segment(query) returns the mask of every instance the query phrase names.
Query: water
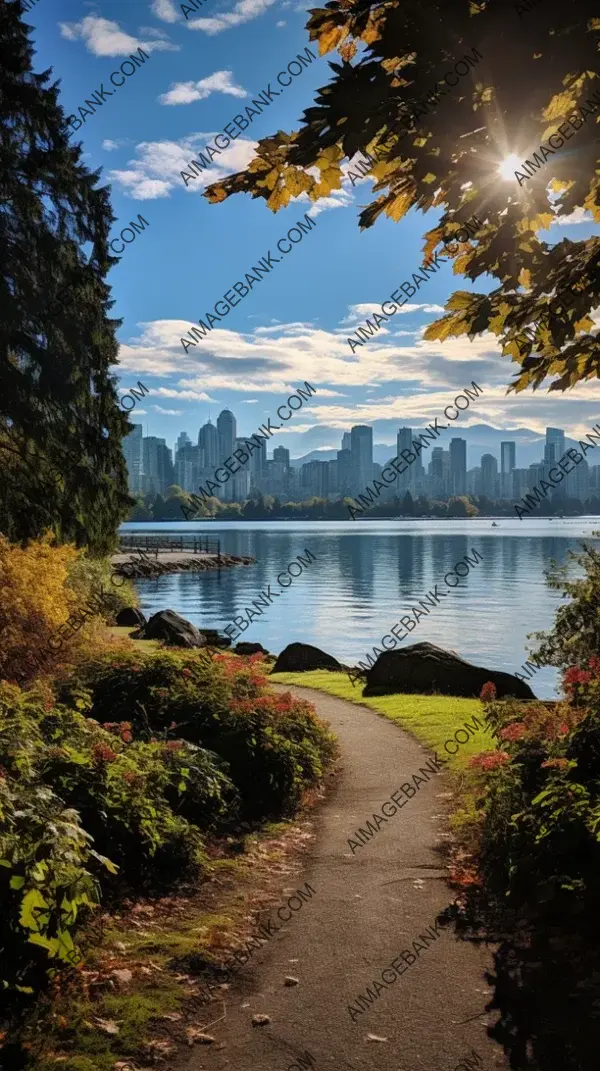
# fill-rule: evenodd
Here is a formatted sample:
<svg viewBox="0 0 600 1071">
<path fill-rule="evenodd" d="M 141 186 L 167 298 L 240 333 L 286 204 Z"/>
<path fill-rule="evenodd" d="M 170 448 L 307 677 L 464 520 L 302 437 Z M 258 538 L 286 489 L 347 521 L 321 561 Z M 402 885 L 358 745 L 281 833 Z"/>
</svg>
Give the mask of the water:
<svg viewBox="0 0 600 1071">
<path fill-rule="evenodd" d="M 600 528 L 600 517 L 569 519 L 498 519 L 493 529 L 491 519 L 333 522 L 202 522 L 123 524 L 121 531 L 164 535 L 194 533 L 220 539 L 223 552 L 257 557 L 256 565 L 203 573 L 184 573 L 136 582 L 142 609 L 147 616 L 161 609 L 172 608 L 199 627 L 223 629 L 271 584 L 271 590 L 281 592 L 239 638 L 261 643 L 274 654 L 292 641 L 312 643 L 349 665 L 365 657 L 398 620 L 434 586 L 449 591 L 442 579 L 454 565 L 475 548 L 484 559 L 419 623 L 401 645 L 428 640 L 484 667 L 515 673 L 527 657 L 527 633 L 550 628 L 562 595 L 546 587 L 544 572 L 552 559 L 563 564 L 569 549 L 577 549 L 578 539 Z M 284 591 L 277 583 L 277 576 L 307 548 L 317 559 Z M 543 667 L 530 682 L 535 695 L 546 698 L 556 697 L 557 671 Z"/>
</svg>

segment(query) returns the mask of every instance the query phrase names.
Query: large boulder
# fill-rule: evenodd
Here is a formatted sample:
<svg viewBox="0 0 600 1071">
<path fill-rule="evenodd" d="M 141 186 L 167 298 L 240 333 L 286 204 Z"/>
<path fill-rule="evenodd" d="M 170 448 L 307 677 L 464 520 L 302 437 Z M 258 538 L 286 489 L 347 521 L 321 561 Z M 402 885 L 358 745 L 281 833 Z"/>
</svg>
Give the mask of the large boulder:
<svg viewBox="0 0 600 1071">
<path fill-rule="evenodd" d="M 528 685 L 513 675 L 472 665 L 455 654 L 423 641 L 397 651 L 385 651 L 366 674 L 366 685 L 362 694 L 369 696 L 398 693 L 430 694 L 435 693 L 465 697 L 478 697 L 484 684 L 490 680 L 496 687 L 498 699 L 508 696 L 524 699 L 534 699 L 534 694 Z"/>
<path fill-rule="evenodd" d="M 206 639 L 207 645 L 220 648 L 225 648 L 231 646 L 232 641 L 230 637 L 222 635 L 218 630 L 208 629 L 202 627 L 202 634 Z"/>
<path fill-rule="evenodd" d="M 279 655 L 272 672 L 286 672 L 307 671 L 319 669 L 325 669 L 340 672 L 343 668 L 336 659 L 316 647 L 302 643 L 291 643 Z"/>
<path fill-rule="evenodd" d="M 236 655 L 249 656 L 258 653 L 268 654 L 269 652 L 259 643 L 240 641 L 233 650 Z"/>
<path fill-rule="evenodd" d="M 168 609 L 155 613 L 142 628 L 132 635 L 134 639 L 144 639 L 163 640 L 169 645 L 188 648 L 206 647 L 206 638 L 195 626 L 172 610 Z"/>
<path fill-rule="evenodd" d="M 117 626 L 126 626 L 142 628 L 145 625 L 147 620 L 144 614 L 138 609 L 134 607 L 126 607 L 119 611 L 115 618 Z"/>
</svg>

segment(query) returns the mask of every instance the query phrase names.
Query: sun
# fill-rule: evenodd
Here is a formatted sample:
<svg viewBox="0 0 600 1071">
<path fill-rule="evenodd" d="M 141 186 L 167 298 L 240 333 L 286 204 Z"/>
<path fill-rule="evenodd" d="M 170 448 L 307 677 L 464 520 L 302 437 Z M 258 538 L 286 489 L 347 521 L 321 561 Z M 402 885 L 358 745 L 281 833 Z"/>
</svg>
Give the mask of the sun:
<svg viewBox="0 0 600 1071">
<path fill-rule="evenodd" d="M 503 160 L 498 169 L 500 176 L 507 181 L 514 180 L 514 173 L 520 166 L 521 162 L 518 156 L 513 153 L 508 156 Z"/>
</svg>

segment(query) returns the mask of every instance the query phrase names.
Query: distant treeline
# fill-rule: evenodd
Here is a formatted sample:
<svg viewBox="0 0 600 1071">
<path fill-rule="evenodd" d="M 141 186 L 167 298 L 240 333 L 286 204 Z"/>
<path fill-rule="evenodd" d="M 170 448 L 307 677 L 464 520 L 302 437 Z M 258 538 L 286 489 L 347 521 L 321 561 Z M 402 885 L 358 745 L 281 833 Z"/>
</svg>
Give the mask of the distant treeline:
<svg viewBox="0 0 600 1071">
<path fill-rule="evenodd" d="M 224 503 L 213 496 L 198 510 L 197 519 L 244 520 L 349 520 L 348 504 L 352 503 L 352 498 L 343 498 L 332 502 L 324 498 L 313 496 L 301 502 L 282 502 L 278 497 L 260 494 L 241 503 Z M 373 507 L 364 516 L 369 519 L 401 517 L 419 517 L 462 518 L 480 516 L 515 517 L 514 504 L 507 501 L 495 501 L 484 496 L 454 496 L 445 501 L 432 500 L 423 495 L 415 498 L 409 493 Z M 163 494 L 150 493 L 138 499 L 129 516 L 128 521 L 179 521 L 183 519 L 181 504 L 190 509 L 191 496 L 174 484 Z M 543 501 L 535 512 L 539 516 L 600 514 L 600 498 L 593 497 L 584 501 L 574 498 L 567 499 L 563 497 L 559 500 Z"/>
</svg>

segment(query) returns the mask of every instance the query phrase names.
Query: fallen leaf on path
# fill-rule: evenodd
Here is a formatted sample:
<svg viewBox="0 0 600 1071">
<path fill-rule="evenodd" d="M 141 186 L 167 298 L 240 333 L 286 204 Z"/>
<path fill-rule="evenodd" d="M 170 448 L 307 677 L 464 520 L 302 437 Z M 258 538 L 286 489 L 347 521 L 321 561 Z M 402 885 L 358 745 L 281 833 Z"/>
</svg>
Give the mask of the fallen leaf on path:
<svg viewBox="0 0 600 1071">
<path fill-rule="evenodd" d="M 288 987 L 295 986 L 299 984 L 299 979 L 292 976 L 286 976 L 284 980 L 284 985 Z"/>
<path fill-rule="evenodd" d="M 213 1036 L 206 1033 L 200 1029 L 195 1027 L 189 1027 L 186 1029 L 186 1033 L 188 1040 L 188 1045 L 192 1046 L 194 1043 L 207 1044 L 213 1044 L 216 1040 Z"/>
<path fill-rule="evenodd" d="M 253 1016 L 252 1021 L 252 1026 L 260 1026 L 268 1024 L 271 1021 L 270 1016 L 263 1014 L 258 1014 Z"/>
<path fill-rule="evenodd" d="M 387 1042 L 388 1038 L 375 1035 L 371 1034 L 367 1034 L 367 1041 L 378 1042 Z"/>
<path fill-rule="evenodd" d="M 99 1018 L 95 1018 L 95 1025 L 104 1032 L 110 1035 L 117 1035 L 119 1032 L 119 1027 L 116 1021 Z"/>
</svg>

